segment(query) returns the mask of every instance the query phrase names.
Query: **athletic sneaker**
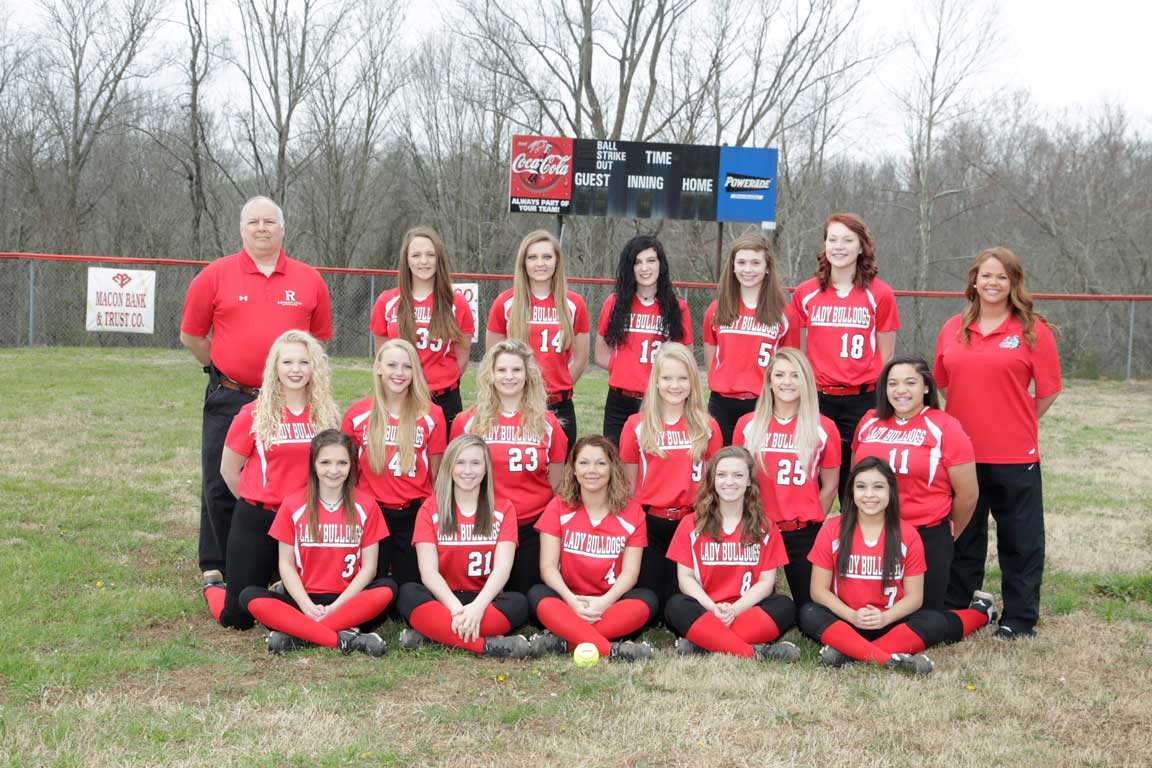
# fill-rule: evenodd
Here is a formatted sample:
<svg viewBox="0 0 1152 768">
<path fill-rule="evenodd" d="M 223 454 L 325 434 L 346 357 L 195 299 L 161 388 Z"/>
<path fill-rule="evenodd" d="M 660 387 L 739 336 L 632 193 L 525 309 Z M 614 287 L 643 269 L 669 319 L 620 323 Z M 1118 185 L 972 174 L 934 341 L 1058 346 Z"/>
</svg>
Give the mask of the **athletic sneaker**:
<svg viewBox="0 0 1152 768">
<path fill-rule="evenodd" d="M 753 646 L 756 658 L 762 661 L 773 660 L 788 663 L 793 663 L 799 660 L 801 654 L 799 648 L 794 644 L 788 641 L 780 641 L 772 644 L 758 644 Z"/>
<path fill-rule="evenodd" d="M 533 634 L 530 640 L 530 656 L 537 658 L 548 655 L 558 655 L 568 653 L 568 644 L 564 639 L 548 631 Z"/>
<path fill-rule="evenodd" d="M 653 654 L 652 646 L 646 642 L 619 641 L 611 643 L 609 658 L 610 661 L 626 661 L 630 662 L 646 660 L 651 658 Z"/>
<path fill-rule="evenodd" d="M 1037 636 L 1035 629 L 1018 630 L 1009 625 L 1001 624 L 994 633 L 994 637 L 1001 639 L 1010 640 L 1029 638 L 1033 638 Z"/>
<path fill-rule="evenodd" d="M 856 661 L 852 658 L 829 645 L 824 645 L 819 654 L 819 665 L 836 668 L 841 667 Z"/>
<path fill-rule="evenodd" d="M 338 646 L 340 651 L 346 655 L 355 652 L 359 652 L 374 657 L 380 657 L 385 655 L 387 651 L 386 641 L 376 633 L 367 633 L 363 634 L 349 630 L 338 631 Z"/>
<path fill-rule="evenodd" d="M 287 595 L 287 591 L 282 581 L 283 580 L 278 580 L 270 586 L 269 589 L 271 592 L 283 595 Z"/>
<path fill-rule="evenodd" d="M 223 575 L 221 571 L 217 569 L 213 569 L 202 572 L 202 587 L 207 587 L 217 585 L 222 585 L 224 581 Z"/>
<path fill-rule="evenodd" d="M 895 653 L 883 666 L 887 669 L 911 673 L 918 675 L 929 675 L 934 669 L 934 663 L 924 654 Z"/>
<path fill-rule="evenodd" d="M 309 646 L 309 643 L 281 631 L 271 631 L 266 640 L 267 650 L 271 653 L 280 655 L 301 649 Z"/>
<path fill-rule="evenodd" d="M 422 647 L 426 639 L 426 637 L 417 631 L 409 627 L 405 627 L 400 631 L 398 640 L 400 648 L 406 651 L 415 651 Z"/>
<path fill-rule="evenodd" d="M 509 635 L 488 637 L 484 639 L 484 646 L 482 655 L 487 657 L 521 659 L 529 656 L 530 642 L 522 635 Z"/>
<path fill-rule="evenodd" d="M 676 640 L 675 647 L 677 654 L 683 657 L 707 654 L 707 651 L 685 637 L 681 637 Z"/>
<path fill-rule="evenodd" d="M 994 625 L 998 617 L 998 613 L 995 609 L 994 596 L 990 593 L 978 590 L 975 590 L 969 608 L 984 614 L 988 616 L 988 626 Z"/>
</svg>

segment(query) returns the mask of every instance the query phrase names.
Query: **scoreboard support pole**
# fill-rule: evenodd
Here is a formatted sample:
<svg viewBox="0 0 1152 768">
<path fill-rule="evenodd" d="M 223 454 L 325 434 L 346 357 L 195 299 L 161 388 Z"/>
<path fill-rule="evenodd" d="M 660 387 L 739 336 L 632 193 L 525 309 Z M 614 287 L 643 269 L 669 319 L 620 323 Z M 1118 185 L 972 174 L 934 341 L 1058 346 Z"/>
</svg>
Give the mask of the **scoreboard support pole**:
<svg viewBox="0 0 1152 768">
<path fill-rule="evenodd" d="M 717 235 L 714 262 L 714 276 L 718 284 L 720 281 L 722 262 L 722 255 L 724 235 L 724 222 L 720 220 L 717 224 Z"/>
<path fill-rule="evenodd" d="M 560 243 L 561 251 L 563 251 L 564 243 L 565 221 L 564 222 L 565 217 L 558 214 L 556 218 L 558 223 L 558 233 L 557 237 Z"/>
</svg>

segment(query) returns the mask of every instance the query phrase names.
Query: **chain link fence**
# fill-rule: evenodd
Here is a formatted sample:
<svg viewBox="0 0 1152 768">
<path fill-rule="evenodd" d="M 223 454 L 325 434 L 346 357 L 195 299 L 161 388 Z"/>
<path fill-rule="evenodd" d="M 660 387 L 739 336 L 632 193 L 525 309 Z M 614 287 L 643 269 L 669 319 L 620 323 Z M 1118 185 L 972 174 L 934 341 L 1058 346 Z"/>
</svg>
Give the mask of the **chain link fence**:
<svg viewBox="0 0 1152 768">
<path fill-rule="evenodd" d="M 46 260 L 8 253 L 0 261 L 0 288 L 8 300 L 0 304 L 0 346 L 154 347 L 179 348 L 180 317 L 187 286 L 201 267 L 199 263 L 84 260 Z M 1038 309 L 1062 331 L 1059 346 L 1064 375 L 1080 378 L 1152 378 L 1152 297 L 1045 297 L 1037 302 Z M 155 270 L 156 274 L 155 322 L 153 335 L 85 331 L 87 271 L 89 266 Z M 397 284 L 394 275 L 357 270 L 322 270 L 333 302 L 334 337 L 328 351 L 338 357 L 370 357 L 373 350 L 369 319 L 376 296 Z M 937 332 L 945 320 L 962 309 L 964 300 L 955 294 L 898 295 L 901 325 L 897 349 L 931 358 Z M 512 286 L 509 275 L 469 275 L 456 278 L 458 283 L 474 282 L 478 285 L 479 325 L 471 356 L 475 361 L 483 354 L 483 333 L 489 308 L 500 292 Z M 706 308 L 715 296 L 715 288 L 697 283 L 677 287 L 690 306 L 697 351 L 700 355 L 701 324 Z M 570 288 L 585 297 L 594 334 L 599 312 L 612 288 L 610 281 L 571 279 Z"/>
</svg>

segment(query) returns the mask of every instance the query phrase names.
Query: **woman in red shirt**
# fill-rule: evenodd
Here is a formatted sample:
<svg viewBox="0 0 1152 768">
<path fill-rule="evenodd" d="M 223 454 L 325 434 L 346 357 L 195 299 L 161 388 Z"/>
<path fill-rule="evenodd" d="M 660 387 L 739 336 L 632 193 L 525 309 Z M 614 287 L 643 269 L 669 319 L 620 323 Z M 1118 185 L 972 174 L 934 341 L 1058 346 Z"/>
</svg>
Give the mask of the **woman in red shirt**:
<svg viewBox="0 0 1152 768">
<path fill-rule="evenodd" d="M 549 410 L 557 416 L 570 445 L 575 442 L 577 431 L 575 410 L 572 399 L 573 388 L 587 366 L 589 349 L 589 319 L 585 302 L 580 295 L 567 289 L 563 259 L 558 240 L 547 230 L 536 230 L 524 237 L 517 252 L 512 288 L 501 293 L 491 307 L 487 325 L 486 349 L 509 337 L 524 341 L 532 350 L 543 376 Z"/>
<path fill-rule="evenodd" d="M 759 659 L 795 662 L 801 654 L 793 643 L 775 641 L 794 624 L 795 608 L 790 598 L 774 594 L 777 568 L 788 561 L 779 533 L 761 509 L 752 456 L 743 447 L 731 446 L 720 449 L 709 463 L 705 478 L 700 488 L 694 515 L 681 520 L 667 555 L 676 565 L 681 594 L 672 595 L 665 612 L 668 624 L 680 637 L 675 647 L 682 656 L 702 650 Z"/>
<path fill-rule="evenodd" d="M 657 593 L 662 607 L 677 588 L 676 566 L 664 556 L 681 519 L 691 516 L 697 488 L 705 463 L 722 445 L 719 427 L 705 410 L 699 373 L 691 350 L 677 342 L 666 342 L 657 353 L 650 379 L 640 412 L 628 418 L 620 437 L 620 453 L 626 476 L 633 491 L 633 499 L 645 509 L 647 520 L 648 544 L 644 550 L 638 584 Z"/>
<path fill-rule="evenodd" d="M 706 310 L 703 324 L 704 358 L 708 365 L 709 412 L 719 424 L 725 445 L 732 444 L 734 427 L 740 418 L 754 409 L 763 384 L 765 371 L 772 357 L 783 346 L 798 347 L 800 342 L 797 319 L 782 287 L 769 240 L 761 234 L 743 236 L 733 243 L 719 283 L 717 297 Z"/>
<path fill-rule="evenodd" d="M 452 426 L 451 438 L 467 433 L 479 436 L 485 441 L 491 454 L 494 492 L 516 508 L 519 543 L 508 588 L 523 593 L 539 581 L 539 538 L 533 525 L 553 496 L 559 483 L 568 446 L 566 437 L 553 413 L 547 410 L 542 378 L 531 349 L 522 341 L 508 338 L 489 348 L 478 368 L 475 406 L 461 413 Z"/>
<path fill-rule="evenodd" d="M 888 668 L 920 674 L 931 674 L 935 665 L 922 651 L 940 642 L 955 642 L 990 623 L 996 616 L 990 595 L 977 591 L 965 609 L 947 612 L 922 609 L 925 563 L 920 537 L 913 526 L 901 521 L 895 473 L 883 459 L 867 456 L 850 470 L 848 493 L 844 494 L 841 515 L 826 522 L 809 555 L 812 565 L 811 602 L 799 611 L 798 622 L 804 634 L 825 646 L 820 653 L 821 665 L 840 666 L 851 661 L 871 662 Z"/>
<path fill-rule="evenodd" d="M 414 651 L 427 639 L 485 656 L 522 658 L 528 654 L 529 644 L 524 636 L 507 634 L 524 623 L 529 609 L 524 594 L 502 591 L 511 572 L 517 541 L 516 512 L 510 503 L 494 496 L 491 459 L 485 442 L 478 436 L 465 434 L 451 441 L 444 455 L 445 470 L 436 479 L 436 494 L 429 497 L 421 508 L 414 537 L 420 564 L 421 581 L 403 585 L 398 598 L 398 609 L 411 626 L 400 633 L 400 647 Z"/>
<path fill-rule="evenodd" d="M 476 324 L 467 301 L 453 290 L 448 254 L 438 234 L 429 228 L 416 227 L 405 234 L 400 257 L 398 287 L 382 292 L 373 307 L 370 324 L 377 348 L 388 338 L 402 338 L 418 349 L 421 366 L 433 400 L 443 411 L 446 423 L 450 424 L 462 407 L 459 389 L 460 378 L 467 364 Z"/>
<path fill-rule="evenodd" d="M 980 252 L 969 271 L 965 295 L 969 303 L 963 313 L 947 320 L 937 339 L 934 376 L 946 400 L 946 411 L 960 422 L 973 442 L 980 495 L 970 524 L 957 540 L 949 582 L 947 603 L 954 608 L 963 602 L 962 592 L 982 588 L 987 550 L 987 518 L 990 511 L 996 520 L 1005 613 L 996 632 L 1005 639 L 1032 636 L 1039 614 L 1039 598 L 1045 555 L 1044 520 L 1037 424 L 1062 390 L 1055 329 L 1034 308 L 1020 260 L 1011 250 L 999 247 Z"/>
<path fill-rule="evenodd" d="M 766 515 L 780 529 L 788 560 L 784 568 L 794 604 L 799 607 L 808 602 L 811 568 L 807 556 L 836 497 L 841 456 L 838 435 L 831 420 L 820 414 L 812 370 L 803 354 L 798 349 L 780 349 L 770 362 L 756 410 L 739 419 L 734 436 L 734 444 L 746 447 L 755 458 L 761 503 Z"/>
<path fill-rule="evenodd" d="M 441 409 L 432 401 L 422 373 L 416 349 L 403 339 L 387 339 L 379 345 L 373 370 L 373 394 L 354 403 L 345 413 L 341 430 L 351 436 L 357 449 L 360 488 L 375 499 L 391 533 L 384 544 L 380 572 L 390 574 L 400 584 L 418 580 L 419 572 L 412 537 L 417 514 L 425 498 L 432 494 L 432 484 L 445 448 L 447 431 Z"/>
<path fill-rule="evenodd" d="M 288 496 L 280 507 L 268 534 L 278 545 L 279 574 L 285 591 L 277 593 L 258 585 L 246 587 L 239 597 L 244 609 L 272 631 L 266 642 L 271 653 L 283 653 L 311 643 L 381 657 L 386 651 L 385 641 L 377 634 L 350 630 L 379 618 L 396 594 L 396 583 L 389 578 L 376 578 L 379 544 L 389 533 L 371 498 L 356 490 L 356 475 L 351 438 L 335 429 L 321 431 L 311 442 L 306 490 Z"/>
<path fill-rule="evenodd" d="M 604 437 L 593 435 L 578 440 L 567 461 L 560 488 L 535 525 L 540 535 L 540 571 L 543 582 L 531 588 L 527 596 L 540 622 L 548 631 L 531 638 L 532 654 L 563 653 L 584 642 L 595 645 L 601 657 L 630 661 L 650 658 L 653 649 L 647 643 L 616 640 L 636 632 L 648 624 L 657 611 L 657 597 L 652 591 L 635 587 L 643 549 L 647 543 L 644 511 L 631 497 L 616 447 Z"/>
<path fill-rule="evenodd" d="M 307 485 L 310 443 L 318 431 L 336 426 L 338 415 L 332 396 L 327 357 L 318 341 L 305 331 L 289 331 L 279 336 L 269 350 L 259 397 L 242 408 L 230 426 L 223 449 L 220 473 L 236 501 L 226 553 L 228 584 L 208 586 L 204 593 L 213 616 L 224 626 L 249 630 L 255 621 L 239 602 L 240 593 L 248 586 L 268 586 L 277 571 L 277 546 L 267 533 L 284 498 Z"/>
<path fill-rule="evenodd" d="M 657 350 L 665 341 L 677 341 L 691 348 L 693 341 L 692 325 L 687 303 L 675 294 L 664 247 L 656 237 L 638 234 L 627 242 L 620 254 L 614 292 L 606 299 L 599 316 L 595 352 L 595 364 L 609 372 L 609 387 L 604 407 L 603 434 L 618 446 L 620 433 L 627 419 L 639 410 Z"/>
<path fill-rule="evenodd" d="M 902 520 L 915 526 L 921 536 L 927 568 L 925 576 L 923 608 L 943 611 L 953 553 L 953 539 L 962 533 L 970 518 L 978 496 L 975 462 L 971 441 L 957 420 L 940 409 L 936 385 L 926 362 L 917 356 L 898 356 L 890 360 L 883 369 L 878 383 L 883 389 L 877 399 L 877 407 L 866 414 L 857 429 L 853 443 L 853 463 L 871 455 L 886 460 L 896 474 Z"/>
<path fill-rule="evenodd" d="M 821 413 L 829 417 L 837 426 L 843 456 L 849 456 L 853 433 L 864 413 L 875 405 L 875 390 L 877 378 L 884 363 L 893 356 L 899 323 L 897 305 L 891 288 L 879 278 L 873 240 L 865 222 L 855 214 L 837 213 L 828 217 L 824 229 L 824 246 L 817 257 L 818 264 L 815 276 L 797 286 L 792 297 L 792 305 L 799 317 L 803 349 L 815 373 Z M 849 462 L 845 461 L 840 468 L 839 488 L 845 493 Z"/>
</svg>

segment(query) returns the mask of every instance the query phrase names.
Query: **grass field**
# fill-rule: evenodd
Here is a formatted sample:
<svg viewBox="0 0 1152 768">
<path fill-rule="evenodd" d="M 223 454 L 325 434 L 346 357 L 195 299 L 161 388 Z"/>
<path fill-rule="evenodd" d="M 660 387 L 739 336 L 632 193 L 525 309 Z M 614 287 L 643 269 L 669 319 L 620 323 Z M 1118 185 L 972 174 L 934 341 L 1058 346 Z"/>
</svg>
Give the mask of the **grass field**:
<svg viewBox="0 0 1152 768">
<path fill-rule="evenodd" d="M 436 649 L 372 659 L 315 650 L 280 659 L 265 653 L 262 633 L 225 631 L 212 622 L 199 595 L 196 550 L 200 401 L 205 380 L 186 353 L 141 350 L 0 350 L 0 500 L 7 512 L 0 528 L 0 584 L 9 601 L 0 625 L 0 764 L 14 766 L 282 766 L 403 765 L 776 766 L 1152 765 L 1152 467 L 1152 387 L 1072 381 L 1042 424 L 1049 552 L 1040 638 L 1010 645 L 980 633 L 959 646 L 934 650 L 937 674 L 922 681 L 867 668 L 819 669 L 814 645 L 799 639 L 805 658 L 788 668 L 725 658 L 674 658 L 667 633 L 654 636 L 660 650 L 650 664 L 577 670 L 564 660 L 501 663 Z M 370 390 L 367 362 L 337 360 L 337 399 L 343 406 Z M 580 431 L 598 430 L 605 381 L 591 374 L 577 390 Z M 383 631 L 393 642 L 399 627 L 386 624 Z"/>
</svg>

